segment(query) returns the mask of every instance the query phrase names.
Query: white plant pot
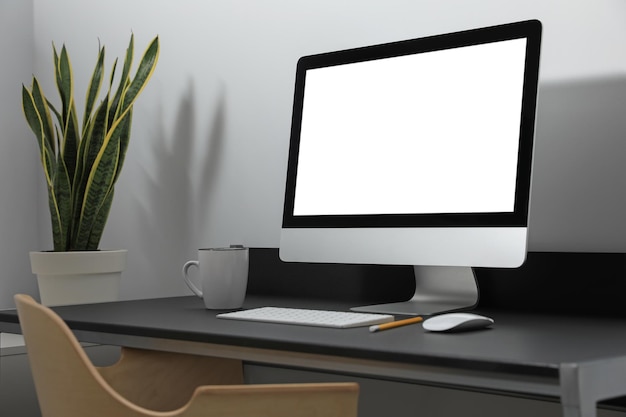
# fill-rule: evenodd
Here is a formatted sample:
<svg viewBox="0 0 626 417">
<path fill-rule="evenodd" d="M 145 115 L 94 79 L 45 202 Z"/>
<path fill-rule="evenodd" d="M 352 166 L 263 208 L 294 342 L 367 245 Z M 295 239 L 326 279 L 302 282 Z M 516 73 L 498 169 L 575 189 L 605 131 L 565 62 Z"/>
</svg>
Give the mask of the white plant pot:
<svg viewBox="0 0 626 417">
<path fill-rule="evenodd" d="M 121 274 L 126 264 L 127 250 L 104 250 L 100 251 L 42 252 L 30 252 L 31 268 L 33 273 L 37 275 L 40 296 L 42 304 L 49 306 L 105 302 L 118 300 Z"/>
</svg>

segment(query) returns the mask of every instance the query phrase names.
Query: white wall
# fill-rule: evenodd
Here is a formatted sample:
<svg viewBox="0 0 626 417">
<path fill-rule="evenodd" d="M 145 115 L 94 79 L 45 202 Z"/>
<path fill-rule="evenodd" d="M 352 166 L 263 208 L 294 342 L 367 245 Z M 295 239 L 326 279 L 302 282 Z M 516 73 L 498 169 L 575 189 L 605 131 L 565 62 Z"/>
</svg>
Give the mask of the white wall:
<svg viewBox="0 0 626 417">
<path fill-rule="evenodd" d="M 43 79 L 45 88 L 52 89 L 50 43 L 67 44 L 73 61 L 77 88 L 84 88 L 96 58 L 98 40 L 107 46 L 109 67 L 113 56 L 122 56 L 131 30 L 135 33 L 139 56 L 153 35 L 160 34 L 162 49 L 157 71 L 135 108 L 133 136 L 102 247 L 130 249 L 122 296 L 129 298 L 187 293 L 178 274 L 181 265 L 201 246 L 241 243 L 251 246 L 274 247 L 278 246 L 295 64 L 302 55 L 538 17 L 545 24 L 540 85 L 547 99 L 542 98 L 537 133 L 537 160 L 531 226 L 531 250 L 626 250 L 625 196 L 621 155 L 626 155 L 624 111 L 626 69 L 626 3 L 621 0 L 530 0 L 500 1 L 330 0 L 302 1 L 110 0 L 106 2 L 77 0 L 34 1 L 34 24 L 20 25 L 3 13 L 3 33 L 24 33 L 34 26 L 34 49 L 29 32 L 19 39 L 19 47 L 2 47 L 20 55 L 34 50 L 34 72 Z M 24 209 L 33 211 L 34 196 L 21 196 L 20 216 L 25 226 L 18 227 L 4 209 L 0 215 L 0 227 L 10 228 L 0 234 L 0 247 L 13 250 L 3 263 L 3 273 L 10 277 L 0 281 L 0 293 L 15 292 L 19 280 L 30 275 L 23 257 L 26 250 L 46 248 L 50 240 L 47 225 L 36 243 L 33 239 L 33 213 L 25 217 Z M 34 141 L 27 151 L 7 156 L 3 148 L 19 146 L 3 140 L 0 169 L 10 170 L 12 175 L 0 175 L 0 190 L 26 184 L 32 190 L 33 177 L 13 175 L 19 169 L 32 173 Z M 19 96 L 2 94 L 0 105 L 16 114 L 7 121 L 2 120 L 3 134 L 10 130 L 25 136 L 24 124 L 16 108 Z M 25 56 L 12 81 L 0 80 L 4 89 L 29 81 L 29 61 Z M 47 223 L 46 206 L 40 203 L 40 220 Z"/>
<path fill-rule="evenodd" d="M 21 85 L 28 81 L 28 76 L 32 74 L 34 38 L 33 33 L 33 5 L 31 1 L 15 0 L 2 0 L 0 4 L 0 53 L 2 65 L 0 67 L 0 308 L 7 308 L 13 306 L 12 295 L 18 292 L 27 292 L 37 295 L 36 285 L 29 268 L 28 252 L 38 245 L 37 237 L 38 221 L 37 211 L 39 205 L 37 189 L 38 182 L 36 142 L 30 135 L 21 110 Z"/>
</svg>

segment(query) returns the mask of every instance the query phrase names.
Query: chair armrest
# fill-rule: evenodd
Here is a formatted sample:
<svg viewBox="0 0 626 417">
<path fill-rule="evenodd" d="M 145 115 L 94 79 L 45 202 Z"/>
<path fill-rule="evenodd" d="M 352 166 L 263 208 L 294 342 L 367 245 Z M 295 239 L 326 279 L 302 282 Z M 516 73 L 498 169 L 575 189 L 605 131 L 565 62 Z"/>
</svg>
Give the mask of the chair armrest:
<svg viewBox="0 0 626 417">
<path fill-rule="evenodd" d="M 100 373 L 110 386 L 128 400 L 147 409 L 163 411 L 177 409 L 187 404 L 197 387 L 203 385 L 243 384 L 243 368 L 241 360 L 227 359 L 159 351 L 128 348 L 124 347 L 118 362 L 111 366 L 97 368 Z"/>
<path fill-rule="evenodd" d="M 275 384 L 224 386 L 204 386 L 197 389 L 192 399 L 179 416 L 184 417 L 219 417 L 227 415 L 232 416 L 279 417 L 312 417 L 316 416 L 333 417 L 357 417 L 359 386 L 355 383 L 312 383 L 310 384 Z"/>
</svg>

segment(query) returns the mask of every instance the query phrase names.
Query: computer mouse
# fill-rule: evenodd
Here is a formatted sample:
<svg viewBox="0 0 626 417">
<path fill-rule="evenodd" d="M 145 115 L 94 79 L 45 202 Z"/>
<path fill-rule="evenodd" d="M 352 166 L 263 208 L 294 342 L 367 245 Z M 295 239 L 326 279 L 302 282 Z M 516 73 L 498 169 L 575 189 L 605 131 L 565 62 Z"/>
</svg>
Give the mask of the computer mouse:
<svg viewBox="0 0 626 417">
<path fill-rule="evenodd" d="M 490 326 L 494 323 L 494 320 L 488 317 L 472 313 L 455 312 L 453 313 L 446 313 L 434 316 L 427 319 L 423 322 L 423 328 L 426 330 L 436 332 L 453 332 L 474 330 L 486 328 Z"/>
</svg>

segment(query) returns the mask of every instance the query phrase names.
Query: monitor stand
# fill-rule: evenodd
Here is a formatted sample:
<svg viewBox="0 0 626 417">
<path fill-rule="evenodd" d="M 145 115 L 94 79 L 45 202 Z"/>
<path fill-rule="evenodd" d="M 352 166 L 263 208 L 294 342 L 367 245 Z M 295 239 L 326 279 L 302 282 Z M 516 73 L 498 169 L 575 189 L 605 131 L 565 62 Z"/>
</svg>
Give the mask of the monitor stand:
<svg viewBox="0 0 626 417">
<path fill-rule="evenodd" d="M 405 315 L 429 315 L 451 311 L 471 309 L 477 305 L 479 296 L 478 286 L 473 269 L 469 267 L 425 266 L 414 266 L 416 285 L 415 293 L 409 301 L 364 306 L 354 307 L 351 311 Z"/>
</svg>

